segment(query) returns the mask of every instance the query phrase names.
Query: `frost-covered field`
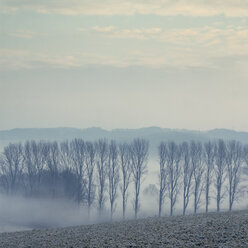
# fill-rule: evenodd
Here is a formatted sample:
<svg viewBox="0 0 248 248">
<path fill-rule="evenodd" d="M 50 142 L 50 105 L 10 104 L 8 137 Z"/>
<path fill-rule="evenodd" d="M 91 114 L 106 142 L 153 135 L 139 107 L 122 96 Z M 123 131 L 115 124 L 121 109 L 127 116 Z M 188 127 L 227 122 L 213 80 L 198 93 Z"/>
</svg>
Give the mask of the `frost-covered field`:
<svg viewBox="0 0 248 248">
<path fill-rule="evenodd" d="M 56 229 L 38 230 L 10 233 L 4 233 L 0 234 L 0 247 L 55 247 L 68 247 L 72 248 L 81 247 L 248 247 L 248 211 L 241 211 L 229 212 L 192 215 L 184 217 L 180 216 L 159 218 L 150 218 L 120 222 L 73 227 Z"/>
</svg>

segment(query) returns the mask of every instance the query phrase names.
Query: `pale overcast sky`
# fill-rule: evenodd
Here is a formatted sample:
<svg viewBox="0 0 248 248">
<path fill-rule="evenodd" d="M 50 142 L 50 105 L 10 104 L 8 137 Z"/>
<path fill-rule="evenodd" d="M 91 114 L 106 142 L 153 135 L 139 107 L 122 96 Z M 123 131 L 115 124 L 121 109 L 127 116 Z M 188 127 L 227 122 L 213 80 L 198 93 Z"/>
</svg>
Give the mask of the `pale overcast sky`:
<svg viewBox="0 0 248 248">
<path fill-rule="evenodd" d="M 225 128 L 248 131 L 248 0 L 242 0 L 156 0 L 106 0 L 0 0 L 0 130 L 27 127 L 49 127 L 66 126 L 82 128 L 98 126 L 108 129 L 117 128 L 136 128 L 150 126 L 204 130 L 216 128 Z"/>
</svg>

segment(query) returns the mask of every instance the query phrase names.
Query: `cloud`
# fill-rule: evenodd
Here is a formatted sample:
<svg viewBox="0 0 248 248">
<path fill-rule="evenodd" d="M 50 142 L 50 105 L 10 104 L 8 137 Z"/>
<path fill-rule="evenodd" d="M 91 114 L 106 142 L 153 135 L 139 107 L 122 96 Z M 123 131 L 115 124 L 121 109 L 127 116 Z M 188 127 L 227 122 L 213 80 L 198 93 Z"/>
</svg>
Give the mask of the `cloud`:
<svg viewBox="0 0 248 248">
<path fill-rule="evenodd" d="M 121 66 L 121 67 L 138 65 L 139 66 L 166 67 L 177 67 L 184 68 L 189 67 L 220 68 L 225 64 L 219 62 L 218 57 L 230 57 L 237 58 L 240 54 L 243 59 L 241 63 L 240 60 L 234 60 L 235 65 L 238 67 L 238 62 L 243 64 L 248 60 L 244 56 L 248 55 L 248 31 L 245 26 L 228 26 L 222 29 L 214 27 L 206 26 L 202 28 L 170 29 L 163 29 L 155 27 L 151 28 L 129 29 L 124 29 L 116 27 L 102 27 L 93 27 L 92 30 L 102 36 L 108 37 L 112 39 L 112 44 L 121 44 L 119 39 L 153 40 L 153 45 L 149 44 L 149 50 L 145 45 L 136 50 L 130 50 L 127 46 L 123 54 L 110 55 L 107 53 L 101 53 L 97 55 L 89 54 L 83 54 L 83 64 L 95 64 Z M 78 58 L 79 62 L 82 59 Z"/>
<path fill-rule="evenodd" d="M 165 65 L 165 57 L 161 56 L 150 54 L 145 53 L 137 50 L 138 51 L 133 51 L 127 52 L 126 56 L 118 57 L 104 55 L 92 54 L 82 54 L 82 55 L 84 59 L 84 63 L 82 64 L 100 65 L 109 66 L 121 67 L 136 66 L 144 66 L 157 67 L 163 65 Z"/>
<path fill-rule="evenodd" d="M 148 29 L 125 29 L 117 31 L 112 34 L 112 37 L 119 38 L 127 38 L 144 39 L 155 38 L 154 36 L 160 33 L 161 31 L 161 29 L 159 28 L 152 28 Z"/>
<path fill-rule="evenodd" d="M 37 33 L 31 31 L 25 30 L 17 30 L 14 32 L 8 34 L 13 37 L 27 39 L 31 39 L 38 34 L 35 34 Z"/>
<path fill-rule="evenodd" d="M 196 50 L 198 48 L 203 50 L 209 48 L 209 49 L 213 48 L 214 53 L 226 53 L 227 50 L 229 54 L 240 54 L 248 53 L 248 31 L 245 25 L 241 26 L 231 26 L 229 25 L 223 28 L 220 28 L 212 26 L 206 26 L 199 28 L 183 28 L 167 29 L 163 29 L 156 27 L 151 28 L 129 29 L 123 29 L 111 26 L 101 27 L 96 26 L 91 29 L 92 30 L 100 35 L 102 35 L 114 39 L 151 39 L 174 46 L 174 47 L 179 46 L 189 49 L 192 51 Z M 84 32 L 88 32 L 91 30 L 84 30 Z M 114 40 L 111 42 L 115 42 Z"/>
<path fill-rule="evenodd" d="M 200 55 L 196 54 L 186 53 L 181 49 L 171 49 L 170 53 L 166 53 L 148 52 L 143 50 L 127 51 L 124 56 L 104 54 L 84 53 L 78 53 L 77 56 L 56 56 L 47 54 L 33 53 L 23 50 L 14 50 L 0 49 L 0 70 L 30 70 L 40 68 L 69 68 L 82 67 L 90 65 L 105 66 L 123 67 L 135 66 L 152 67 L 156 68 L 163 67 L 185 68 L 190 67 L 211 67 L 207 60 L 203 61 Z"/>
<path fill-rule="evenodd" d="M 159 0 L 155 1 L 151 0 L 87 0 L 73 0 L 69 1 L 65 0 L 26 0 L 22 1 L 18 0 L 1 0 L 0 7 L 2 13 L 17 11 L 21 9 L 35 11 L 41 13 L 53 13 L 65 15 L 129 15 L 140 14 L 149 15 L 149 14 L 169 16 L 181 15 L 192 16 L 205 16 L 224 15 L 234 17 L 248 17 L 248 1 L 242 0 L 191 0 L 193 1 L 185 0 Z"/>
<path fill-rule="evenodd" d="M 106 34 L 107 35 L 112 38 L 117 38 L 122 39 L 120 38 L 129 39 L 146 39 L 153 38 L 151 37 L 157 35 L 162 32 L 161 28 L 156 27 L 152 28 L 132 29 L 119 29 L 116 27 L 110 26 L 104 27 L 100 27 L 96 26 L 92 28 L 93 31 Z"/>
<path fill-rule="evenodd" d="M 104 65 L 120 67 L 137 66 L 164 67 L 186 68 L 191 67 L 212 68 L 216 69 L 233 67 L 237 68 L 246 68 L 248 53 L 248 31 L 245 26 L 228 26 L 223 29 L 215 27 L 206 26 L 202 28 L 193 28 L 163 29 L 155 27 L 151 28 L 128 29 L 111 26 L 95 26 L 80 32 L 89 32 L 91 36 L 93 32 L 97 37 L 93 36 L 93 38 L 107 44 L 111 43 L 116 51 L 100 49 L 95 52 L 86 52 L 90 50 L 86 46 L 80 51 L 72 52 L 72 50 L 67 54 L 60 50 L 58 54 L 44 54 L 38 51 L 34 52 L 23 50 L 0 49 L 0 65 L 1 69 L 31 69 L 44 67 L 59 68 L 63 68 L 80 67 L 88 65 Z M 123 41 L 126 45 L 128 41 L 120 39 L 129 39 L 132 45 L 132 39 L 136 39 L 139 46 L 138 50 L 131 46 L 123 46 Z M 227 63 L 229 58 L 233 58 L 233 64 Z M 147 39 L 150 42 L 142 42 Z M 106 37 L 112 40 L 103 39 Z M 121 51 L 117 48 L 121 46 Z M 246 70 L 242 69 L 243 73 Z"/>
<path fill-rule="evenodd" d="M 98 32 L 109 33 L 110 33 L 115 30 L 115 27 L 111 26 L 103 27 L 100 27 L 96 26 L 91 29 Z"/>
<path fill-rule="evenodd" d="M 25 50 L 11 49 L 0 49 L 0 66 L 3 71 L 4 69 L 11 70 L 32 69 L 44 67 L 61 68 L 79 67 L 80 65 L 77 61 L 75 57 L 71 56 L 59 56 L 40 53 L 33 53 L 29 51 Z"/>
<path fill-rule="evenodd" d="M 102 54 L 86 53 L 81 53 L 77 54 L 77 57 L 73 56 L 55 56 L 46 54 L 34 53 L 30 53 L 29 51 L 21 50 L 0 49 L 0 66 L 1 70 L 30 70 L 40 68 L 65 68 L 82 67 L 88 65 L 112 66 L 117 67 L 141 66 L 158 67 L 165 66 L 171 67 L 175 67 L 198 66 L 200 62 L 196 59 L 193 54 L 190 59 L 189 56 L 184 57 L 185 54 L 177 51 L 174 51 L 166 56 L 163 54 L 155 54 L 137 50 L 135 51 L 127 51 L 125 56 L 114 56 Z"/>
</svg>

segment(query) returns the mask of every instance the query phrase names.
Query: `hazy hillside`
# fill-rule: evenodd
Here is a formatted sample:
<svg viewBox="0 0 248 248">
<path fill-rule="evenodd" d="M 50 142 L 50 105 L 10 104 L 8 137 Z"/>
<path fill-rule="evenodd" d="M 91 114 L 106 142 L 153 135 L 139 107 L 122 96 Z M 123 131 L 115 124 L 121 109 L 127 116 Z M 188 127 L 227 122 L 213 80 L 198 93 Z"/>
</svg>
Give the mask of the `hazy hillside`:
<svg viewBox="0 0 248 248">
<path fill-rule="evenodd" d="M 239 141 L 243 143 L 248 143 L 248 132 L 239 132 L 231 130 L 223 129 L 216 129 L 208 131 L 198 131 L 162 128 L 156 127 L 151 127 L 136 129 L 114 129 L 110 131 L 99 128 L 94 127 L 85 129 L 80 129 L 64 127 L 57 128 L 34 128 L 16 129 L 0 131 L 0 146 L 2 150 L 2 147 L 10 142 L 22 142 L 26 140 L 55 140 L 60 141 L 65 139 L 82 138 L 86 140 L 95 140 L 99 138 L 115 139 L 118 141 L 128 141 L 136 137 L 140 137 L 150 140 L 151 154 L 156 154 L 156 148 L 160 141 L 168 141 L 172 140 L 176 142 L 188 141 L 193 140 L 205 141 L 211 139 L 217 139 L 222 138 L 228 140 L 234 139 Z"/>
</svg>

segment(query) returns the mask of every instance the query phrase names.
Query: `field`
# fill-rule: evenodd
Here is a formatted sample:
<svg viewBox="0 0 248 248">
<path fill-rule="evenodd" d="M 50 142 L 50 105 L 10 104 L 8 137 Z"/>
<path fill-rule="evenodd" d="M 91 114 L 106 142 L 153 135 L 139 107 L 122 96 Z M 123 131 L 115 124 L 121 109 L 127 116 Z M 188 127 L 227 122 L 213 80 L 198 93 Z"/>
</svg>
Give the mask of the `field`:
<svg viewBox="0 0 248 248">
<path fill-rule="evenodd" d="M 248 210 L 240 211 L 204 214 L 190 215 L 185 217 L 181 216 L 157 218 L 147 218 L 143 219 L 109 223 L 53 229 L 37 230 L 8 233 L 0 233 L 0 247 L 8 248 L 9 247 L 49 247 L 58 248 L 66 247 L 70 248 L 83 247 L 176 247 L 248 247 Z"/>
</svg>

